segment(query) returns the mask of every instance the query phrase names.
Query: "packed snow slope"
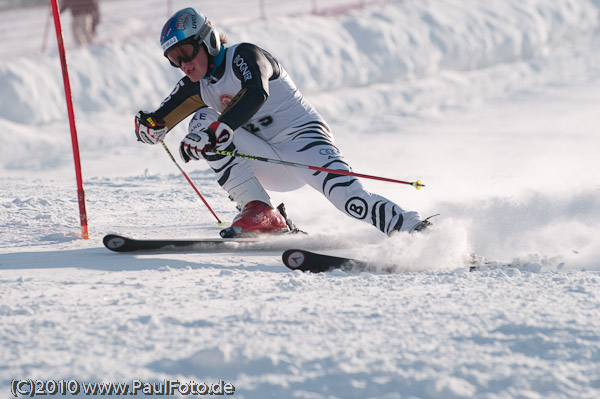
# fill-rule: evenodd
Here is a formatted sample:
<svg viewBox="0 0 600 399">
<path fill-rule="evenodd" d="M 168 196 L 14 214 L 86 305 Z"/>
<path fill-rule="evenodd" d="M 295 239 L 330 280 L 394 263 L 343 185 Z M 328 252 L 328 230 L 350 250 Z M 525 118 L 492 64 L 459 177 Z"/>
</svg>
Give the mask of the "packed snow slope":
<svg viewBox="0 0 600 399">
<path fill-rule="evenodd" d="M 424 189 L 365 180 L 365 187 L 425 216 L 440 213 L 427 235 L 386 237 L 367 225 L 344 216 L 308 187 L 291 193 L 270 192 L 274 203 L 284 202 L 294 222 L 311 233 L 288 244 L 311 249 L 331 240 L 339 247 L 331 252 L 372 260 L 373 273 L 308 275 L 287 270 L 280 262 L 280 251 L 119 255 L 106 251 L 100 242 L 103 235 L 114 232 L 137 237 L 216 237 L 215 221 L 161 147 L 136 143 L 132 117 L 138 109 L 153 110 L 165 98 L 182 75 L 163 58 L 157 39 L 163 21 L 147 24 L 147 33 L 126 41 L 120 34 L 89 48 L 67 49 L 92 240 L 80 240 L 70 136 L 58 52 L 23 52 L 17 40 L 7 40 L 0 50 L 0 186 L 0 396 L 8 398 L 14 379 L 76 380 L 82 383 L 178 380 L 182 382 L 232 383 L 237 398 L 600 398 L 600 186 L 598 176 L 600 77 L 600 0 L 406 1 L 331 16 L 292 15 L 244 23 L 213 21 L 232 43 L 249 40 L 269 50 L 286 68 L 308 100 L 326 117 L 342 150 L 356 172 L 425 182 Z M 237 212 L 204 163 L 196 162 L 184 166 L 218 215 L 229 221 Z M 0 14 L 0 24 L 22 19 L 43 26 L 48 12 L 42 8 Z M 469 273 L 465 255 L 472 252 L 509 266 Z M 186 129 L 183 122 L 165 140 L 175 154 Z M 394 274 L 381 274 L 380 266 L 394 264 Z M 120 2 L 105 2 L 104 10 L 114 10 Z M 137 25 L 134 12 L 120 10 Z"/>
</svg>

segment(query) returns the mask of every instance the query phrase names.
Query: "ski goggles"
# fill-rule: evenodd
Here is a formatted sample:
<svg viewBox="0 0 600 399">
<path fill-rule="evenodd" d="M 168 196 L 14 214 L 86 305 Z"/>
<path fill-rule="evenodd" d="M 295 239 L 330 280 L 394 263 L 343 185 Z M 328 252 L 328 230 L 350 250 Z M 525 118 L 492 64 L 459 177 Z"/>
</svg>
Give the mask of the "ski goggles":
<svg viewBox="0 0 600 399">
<path fill-rule="evenodd" d="M 165 55 L 169 60 L 173 67 L 180 68 L 183 62 L 191 62 L 198 53 L 200 49 L 200 45 L 196 42 L 192 42 L 190 43 L 185 43 L 174 47 L 168 50 Z"/>
</svg>

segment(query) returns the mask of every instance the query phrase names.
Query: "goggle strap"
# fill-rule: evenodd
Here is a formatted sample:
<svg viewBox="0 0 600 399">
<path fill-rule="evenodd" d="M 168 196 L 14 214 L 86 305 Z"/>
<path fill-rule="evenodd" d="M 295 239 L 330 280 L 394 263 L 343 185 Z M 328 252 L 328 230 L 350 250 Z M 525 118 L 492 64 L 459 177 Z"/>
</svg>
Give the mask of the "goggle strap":
<svg viewBox="0 0 600 399">
<path fill-rule="evenodd" d="M 206 16 L 203 25 L 196 35 L 194 37 L 198 42 L 202 42 L 208 35 L 212 29 L 212 25 L 210 21 L 209 21 L 207 17 Z"/>
</svg>

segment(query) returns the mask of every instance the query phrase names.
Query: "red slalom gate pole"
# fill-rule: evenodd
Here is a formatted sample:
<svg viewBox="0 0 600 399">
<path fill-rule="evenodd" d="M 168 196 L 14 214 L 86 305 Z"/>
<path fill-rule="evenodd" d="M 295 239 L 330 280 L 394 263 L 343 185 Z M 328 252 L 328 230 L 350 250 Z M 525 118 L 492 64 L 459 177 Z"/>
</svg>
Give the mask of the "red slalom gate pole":
<svg viewBox="0 0 600 399">
<path fill-rule="evenodd" d="M 60 19 L 60 14 L 57 0 L 51 0 L 52 10 L 53 15 L 62 70 L 65 94 L 69 120 L 76 175 L 78 200 L 82 233 L 80 238 L 89 239 L 88 222 L 86 209 L 80 158 L 76 127 L 72 100 L 72 96 L 69 78 L 61 24 Z"/>
</svg>

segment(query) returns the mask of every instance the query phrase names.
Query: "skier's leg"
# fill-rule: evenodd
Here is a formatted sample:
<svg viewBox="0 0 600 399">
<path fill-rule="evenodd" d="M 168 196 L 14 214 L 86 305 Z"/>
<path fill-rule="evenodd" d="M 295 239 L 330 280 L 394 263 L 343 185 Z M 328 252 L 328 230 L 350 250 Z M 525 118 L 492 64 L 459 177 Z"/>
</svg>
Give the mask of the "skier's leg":
<svg viewBox="0 0 600 399">
<path fill-rule="evenodd" d="M 335 206 L 344 213 L 354 218 L 371 224 L 388 235 L 396 231 L 411 231 L 420 221 L 419 213 L 406 211 L 393 202 L 379 195 L 368 192 L 357 178 L 349 176 L 303 169 L 293 169 L 293 174 L 320 192 Z M 294 162 L 332 169 L 351 171 L 350 167 L 340 151 L 335 145 L 327 126 L 323 124 L 316 124 L 312 127 L 311 134 L 297 136 L 286 142 L 275 145 L 274 149 L 282 159 Z"/>
<path fill-rule="evenodd" d="M 242 158 L 232 157 L 215 154 L 207 154 L 203 156 L 211 168 L 215 171 L 219 185 L 228 192 L 231 199 L 236 203 L 240 212 L 234 219 L 230 228 L 223 231 L 228 236 L 234 236 L 252 232 L 263 233 L 288 229 L 285 218 L 274 207 L 248 160 Z M 237 129 L 233 141 L 223 150 L 235 152 L 237 145 L 241 145 L 244 150 L 257 151 L 263 147 L 269 148 L 264 142 L 243 129 Z M 205 128 L 218 118 L 218 113 L 210 108 L 205 108 L 198 111 L 190 123 L 189 132 L 194 133 Z M 289 172 L 280 172 L 281 183 L 286 182 L 285 177 Z M 270 178 L 267 174 L 266 179 L 269 183 L 277 183 L 277 178 Z M 290 175 L 286 183 L 296 180 Z M 270 169 L 271 174 L 278 172 Z M 263 170 L 259 170 L 260 174 L 265 174 Z"/>
<path fill-rule="evenodd" d="M 93 15 L 90 13 L 86 14 L 84 14 L 83 30 L 83 34 L 85 39 L 86 45 L 89 45 L 93 43 L 94 36 L 93 29 Z"/>
<path fill-rule="evenodd" d="M 72 30 L 75 42 L 77 46 L 82 46 L 86 44 L 85 33 L 85 14 L 72 15 Z"/>
<path fill-rule="evenodd" d="M 258 180 L 263 187 L 269 190 L 281 192 L 291 191 L 302 187 L 305 183 L 299 180 L 293 175 L 289 167 L 223 155 L 211 154 L 204 157 L 210 166 L 217 174 L 218 183 L 228 192 L 234 187 L 254 177 Z M 232 151 L 237 150 L 241 153 L 250 154 L 270 158 L 278 157 L 269 144 L 242 128 L 235 131 L 233 142 L 223 150 Z M 204 129 L 219 117 L 219 113 L 209 108 L 204 108 L 198 111 L 190 123 L 189 132 L 192 133 Z"/>
</svg>

